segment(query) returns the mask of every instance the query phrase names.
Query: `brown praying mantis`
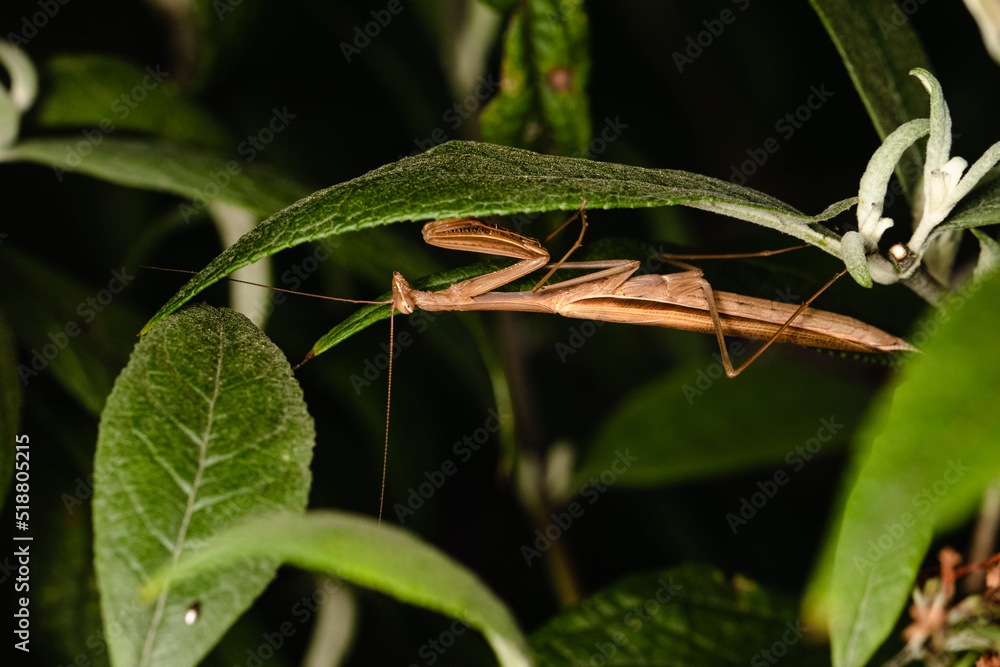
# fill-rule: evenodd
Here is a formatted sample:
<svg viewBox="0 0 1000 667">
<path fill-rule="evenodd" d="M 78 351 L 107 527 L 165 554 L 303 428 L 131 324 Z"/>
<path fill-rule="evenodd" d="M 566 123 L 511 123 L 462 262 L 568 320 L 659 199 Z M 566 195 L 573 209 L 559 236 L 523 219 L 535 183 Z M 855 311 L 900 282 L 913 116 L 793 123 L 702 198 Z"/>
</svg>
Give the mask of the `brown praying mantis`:
<svg viewBox="0 0 1000 667">
<path fill-rule="evenodd" d="M 580 245 L 587 223 L 583 206 L 564 226 L 580 215 L 583 229 L 575 244 L 561 261 L 550 265 L 548 251 L 536 240 L 470 217 L 427 222 L 422 230 L 425 242 L 439 247 L 479 252 L 518 259 L 512 266 L 456 283 L 441 291 L 427 292 L 412 289 L 399 271 L 393 275 L 392 308 L 407 315 L 417 308 L 430 311 L 502 310 L 551 313 L 575 318 L 663 327 L 716 334 L 726 372 L 731 379 L 742 373 L 771 343 L 780 342 L 839 350 L 872 353 L 915 351 L 906 341 L 850 317 L 807 307 L 816 297 L 845 272 L 841 272 L 801 306 L 713 290 L 699 269 L 664 256 L 667 260 L 685 270 L 677 273 L 634 275 L 641 262 L 633 260 L 570 262 L 564 260 Z M 735 336 L 767 341 L 737 369 L 732 367 L 723 336 Z M 530 292 L 499 292 L 493 290 L 547 266 L 550 270 Z M 596 269 L 594 273 L 548 285 L 543 284 L 558 269 Z"/>
<path fill-rule="evenodd" d="M 887 353 L 916 350 L 907 341 L 853 318 L 808 307 L 812 301 L 845 272 L 839 273 L 801 306 L 714 290 L 699 269 L 676 260 L 679 256 L 661 256 L 683 270 L 674 274 L 635 274 L 641 262 L 632 260 L 570 262 L 565 260 L 580 246 L 587 224 L 585 203 L 557 232 L 579 217 L 581 221 L 581 235 L 559 262 L 550 263 L 550 254 L 539 241 L 471 217 L 436 220 L 423 225 L 423 241 L 435 246 L 513 258 L 519 260 L 511 266 L 453 284 L 443 290 L 431 292 L 414 290 L 398 271 L 394 273 L 390 301 L 362 301 L 323 296 L 319 298 L 360 303 L 391 305 L 392 313 L 410 314 L 417 308 L 432 311 L 498 310 L 554 313 L 568 317 L 671 328 L 716 334 L 726 374 L 732 378 L 740 374 L 774 342 L 866 353 Z M 735 336 L 766 341 L 739 369 L 732 366 L 724 336 Z M 504 292 L 494 290 L 546 267 L 549 271 L 530 291 Z M 560 268 L 594 270 L 582 276 L 546 285 L 552 274 Z M 388 421 L 390 402 L 387 398 L 386 434 L 379 516 L 380 522 L 383 507 L 388 444 Z M 391 353 L 389 367 L 389 394 L 391 399 Z M 393 325 L 390 317 L 390 341 L 394 340 Z M 292 290 L 271 289 L 303 295 Z M 311 359 L 312 352 L 299 365 Z"/>
<path fill-rule="evenodd" d="M 520 260 L 511 266 L 453 284 L 443 290 L 430 292 L 413 289 L 399 271 L 393 273 L 391 309 L 407 315 L 417 308 L 430 311 L 502 310 L 552 313 L 575 318 L 664 327 L 716 334 L 727 376 L 736 377 L 774 342 L 869 353 L 915 351 L 906 341 L 853 318 L 808 307 L 810 303 L 845 272 L 840 272 L 801 306 L 713 290 L 698 268 L 664 257 L 684 270 L 678 273 L 634 275 L 641 263 L 633 260 L 573 262 L 565 261 L 580 245 L 587 226 L 584 204 L 561 228 L 580 216 L 582 229 L 576 242 L 558 263 L 550 264 L 550 254 L 539 241 L 470 217 L 432 221 L 424 225 L 422 233 L 425 243 L 445 248 L 479 252 Z M 724 339 L 726 335 L 765 340 L 764 344 L 736 370 L 732 365 Z M 501 292 L 495 290 L 542 268 L 550 269 L 531 291 Z M 589 274 L 549 285 L 545 282 L 558 268 L 596 270 Z M 384 458 L 379 520 L 382 512 L 387 458 Z M 386 453 L 387 457 L 389 404 L 387 399 Z M 389 379 L 391 395 L 391 365 Z"/>
</svg>

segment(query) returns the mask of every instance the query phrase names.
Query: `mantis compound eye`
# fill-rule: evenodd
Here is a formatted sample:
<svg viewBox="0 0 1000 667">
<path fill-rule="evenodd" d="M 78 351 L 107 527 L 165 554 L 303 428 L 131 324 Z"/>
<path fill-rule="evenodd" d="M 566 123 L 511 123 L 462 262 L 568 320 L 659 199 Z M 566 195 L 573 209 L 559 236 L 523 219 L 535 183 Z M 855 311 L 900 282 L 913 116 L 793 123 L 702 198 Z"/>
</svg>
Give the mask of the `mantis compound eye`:
<svg viewBox="0 0 1000 667">
<path fill-rule="evenodd" d="M 409 314 L 413 312 L 415 308 L 415 302 L 412 296 L 412 289 L 404 277 L 398 272 L 394 272 L 392 284 L 392 302 L 396 310 L 403 314 Z"/>
</svg>

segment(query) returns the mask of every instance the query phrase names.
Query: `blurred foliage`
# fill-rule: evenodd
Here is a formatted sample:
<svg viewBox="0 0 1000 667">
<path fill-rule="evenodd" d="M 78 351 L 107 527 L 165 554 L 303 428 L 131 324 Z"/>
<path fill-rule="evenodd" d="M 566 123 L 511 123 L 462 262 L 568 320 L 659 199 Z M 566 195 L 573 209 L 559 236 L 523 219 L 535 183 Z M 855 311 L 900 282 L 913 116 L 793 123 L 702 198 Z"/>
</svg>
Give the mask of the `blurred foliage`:
<svg viewBox="0 0 1000 667">
<path fill-rule="evenodd" d="M 0 428 L 5 438 L 0 489 L 9 487 L 13 433 L 30 435 L 32 568 L 33 650 L 25 664 L 106 663 L 108 648 L 100 632 L 90 507 L 99 414 L 142 326 L 185 281 L 139 265 L 200 270 L 222 251 L 207 203 L 216 198 L 269 216 L 309 192 L 346 182 L 452 139 L 485 140 L 638 167 L 682 170 L 731 181 L 813 213 L 855 194 L 865 165 L 894 119 L 926 113 L 926 98 L 898 72 L 932 63 L 955 119 L 955 154 L 975 157 L 995 141 L 1000 73 L 984 47 L 975 22 L 960 4 L 870 2 L 860 28 L 850 3 L 828 0 L 777 6 L 740 0 L 678 3 L 471 0 L 257 3 L 234 0 L 80 4 L 17 0 L 0 6 L 0 34 L 14 39 L 40 71 L 37 102 L 3 74 L 2 121 L 27 109 L 0 166 L 6 209 L 0 223 Z M 964 445 L 979 454 L 994 441 L 984 417 L 995 413 L 994 308 L 964 307 L 950 329 L 901 287 L 864 289 L 841 280 L 816 304 L 906 336 L 924 350 L 900 375 L 890 366 L 777 345 L 735 381 L 717 375 L 713 337 L 524 314 L 417 313 L 397 319 L 385 516 L 463 565 L 497 595 L 543 657 L 598 654 L 602 624 L 617 625 L 665 571 L 747 614 L 763 604 L 776 612 L 750 625 L 690 603 L 669 627 L 717 646 L 745 632 L 718 664 L 745 664 L 781 641 L 812 576 L 809 640 L 821 642 L 827 630 L 830 576 L 848 601 L 861 578 L 833 573 L 842 511 L 864 526 L 881 526 L 879 485 L 934 482 L 933 466 L 948 459 L 949 419 L 965 414 Z M 316 427 L 309 508 L 376 514 L 383 457 L 388 329 L 373 325 L 295 372 Z M 472 261 L 422 246 L 417 226 L 399 223 L 287 248 L 274 257 L 277 287 L 368 300 L 386 292 L 393 269 L 415 279 Z M 345 664 L 487 665 L 491 645 L 450 618 L 359 589 Z M 584 252 L 620 243 L 644 261 L 682 240 L 689 252 L 744 252 L 788 245 L 784 236 L 763 227 L 690 209 L 592 210 Z M 301 664 L 323 601 L 312 578 L 285 568 L 204 660 L 207 665 L 242 663 L 273 650 L 274 631 L 281 629 L 280 664 Z M 834 635 L 839 664 L 862 664 L 883 640 L 892 654 L 904 643 L 891 629 L 927 548 L 945 540 L 964 552 L 971 532 L 969 517 L 992 469 L 984 465 L 924 523 L 887 599 L 862 648 Z M 837 270 L 837 262 L 812 249 L 768 259 L 701 263 L 717 289 L 800 302 Z M 275 293 L 267 334 L 293 363 L 355 307 Z M 958 211 L 960 227 L 996 222 L 996 183 L 987 183 Z M 499 222 L 541 239 L 566 216 L 525 211 Z M 885 205 L 897 222 L 885 243 L 906 239 L 910 206 L 901 195 Z M 967 233 L 955 273 L 970 274 L 978 246 Z M 516 480 L 500 462 L 500 445 L 517 454 Z M 227 294 L 216 285 L 198 297 L 224 306 Z M 7 492 L 3 533 L 14 525 L 13 493 Z M 907 171 L 895 193 L 911 195 L 914 176 Z M 829 445 L 817 435 L 830 422 L 840 425 Z M 923 463 L 911 478 L 895 479 L 915 458 Z M 553 256 L 569 245 L 570 230 L 553 242 Z M 845 213 L 829 222 L 841 231 L 854 220 Z M 996 294 L 996 280 L 969 301 Z"/>
</svg>

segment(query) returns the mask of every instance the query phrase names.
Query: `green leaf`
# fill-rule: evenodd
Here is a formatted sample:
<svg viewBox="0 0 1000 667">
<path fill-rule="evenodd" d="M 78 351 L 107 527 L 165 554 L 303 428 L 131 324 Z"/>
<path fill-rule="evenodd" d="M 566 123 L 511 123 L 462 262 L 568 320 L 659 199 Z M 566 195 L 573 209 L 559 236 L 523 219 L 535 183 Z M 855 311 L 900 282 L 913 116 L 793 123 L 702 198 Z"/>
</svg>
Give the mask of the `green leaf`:
<svg viewBox="0 0 1000 667">
<path fill-rule="evenodd" d="M 866 457 L 845 508 L 839 535 L 829 600 L 834 665 L 845 667 L 865 664 L 891 631 L 907 601 L 915 576 L 935 531 L 951 529 L 967 519 L 977 508 L 984 491 L 1000 478 L 1000 460 L 996 455 L 996 428 L 994 416 L 1000 409 L 1000 391 L 994 373 L 1000 362 L 995 336 L 1000 323 L 1000 279 L 995 275 L 964 293 L 952 295 L 940 311 L 930 311 L 918 325 L 912 341 L 924 352 L 909 359 L 902 374 L 874 405 L 869 421 L 859 437 L 859 456 Z"/>
<path fill-rule="evenodd" d="M 530 0 L 524 5 L 528 11 L 527 26 L 531 51 L 531 59 L 541 112 L 546 131 L 551 133 L 551 149 L 547 151 L 558 154 L 586 155 L 591 137 L 591 128 L 587 93 L 590 71 L 590 61 L 588 49 L 588 19 L 582 0 Z"/>
<path fill-rule="evenodd" d="M 875 250 L 875 241 L 868 235 L 859 232 L 847 231 L 841 239 L 841 244 L 844 262 L 852 278 L 861 286 L 867 288 L 872 287 L 873 282 L 868 263 L 868 252 Z"/>
<path fill-rule="evenodd" d="M 977 281 L 982 280 L 995 271 L 1000 265 L 1000 243 L 978 229 L 974 228 L 971 231 L 979 242 L 980 248 L 980 253 L 973 274 L 973 279 Z"/>
<path fill-rule="evenodd" d="M 503 666 L 534 664 L 526 642 L 507 608 L 473 573 L 432 546 L 423 542 L 404 529 L 379 523 L 369 518 L 338 512 L 322 511 L 304 515 L 280 515 L 260 518 L 240 525 L 217 537 L 205 549 L 181 559 L 175 568 L 154 579 L 147 588 L 147 593 L 156 593 L 166 580 L 171 587 L 186 586 L 193 579 L 200 579 L 248 559 L 265 559 L 326 572 L 419 606 L 446 614 L 482 632 Z"/>
<path fill-rule="evenodd" d="M 266 17 L 266 8 L 258 3 L 232 2 L 213 0 L 187 0 L 186 2 L 167 5 L 174 21 L 181 24 L 174 39 L 187 47 L 185 40 L 195 40 L 196 57 L 188 59 L 184 64 L 189 70 L 186 74 L 190 77 L 192 85 L 211 93 L 212 83 L 231 74 L 231 70 L 245 64 L 251 56 L 247 55 L 260 43 L 252 37 L 267 27 L 262 25 L 262 18 Z"/>
<path fill-rule="evenodd" d="M 89 140 L 81 135 L 68 137 L 25 140 L 0 152 L 0 161 L 21 161 L 34 162 L 51 168 L 60 181 L 66 174 L 76 172 L 124 186 L 170 193 L 192 200 L 192 204 L 181 204 L 181 210 L 186 218 L 204 211 L 208 204 L 215 199 L 268 215 L 292 202 L 304 193 L 299 187 L 258 163 L 245 163 L 237 153 L 229 155 L 164 143 L 121 138 L 101 135 L 100 140 Z"/>
<path fill-rule="evenodd" d="M 93 136 L 106 135 L 124 130 L 150 133 L 180 144 L 194 144 L 224 148 L 235 146 L 225 129 L 183 95 L 179 85 L 172 77 L 177 73 L 165 70 L 158 65 L 142 68 L 115 57 L 102 55 L 65 55 L 54 57 L 46 63 L 42 73 L 46 76 L 46 94 L 40 99 L 36 112 L 36 120 L 40 125 L 51 128 L 96 128 L 87 131 Z"/>
<path fill-rule="evenodd" d="M 895 129 L 906 122 L 927 115 L 927 99 L 922 87 L 907 73 L 914 68 L 933 69 L 909 20 L 894 0 L 875 0 L 859 3 L 848 0 L 809 0 L 838 50 L 880 139 L 884 139 Z M 911 147 L 904 155 L 896 171 L 907 197 L 913 197 L 922 174 L 923 157 L 917 147 Z"/>
<path fill-rule="evenodd" d="M 944 206 L 949 204 L 953 206 L 970 193 L 983 178 L 988 176 L 1000 160 L 1000 142 L 997 142 L 985 151 L 983 155 L 972 164 L 956 186 L 950 192 Z"/>
<path fill-rule="evenodd" d="M 590 665 L 629 666 L 697 665 L 701 667 L 772 664 L 778 655 L 790 665 L 819 665 L 824 663 L 825 651 L 814 645 L 814 631 L 800 623 L 792 601 L 763 589 L 753 582 L 738 576 L 728 580 L 722 573 L 702 565 L 686 565 L 664 571 L 625 578 L 600 591 L 581 603 L 565 609 L 529 638 L 542 666 L 584 666 Z"/>
<path fill-rule="evenodd" d="M 305 359 L 310 359 L 326 351 L 373 324 L 390 318 L 389 304 L 383 305 L 366 305 L 334 327 L 316 342 Z M 432 275 L 411 283 L 411 287 L 420 290 L 432 291 L 439 288 L 443 289 L 456 282 L 494 271 L 503 266 L 499 264 L 481 263 L 461 268 L 449 270 Z M 389 301 L 392 297 L 391 292 L 378 297 L 377 301 Z"/>
<path fill-rule="evenodd" d="M 885 230 L 882 214 L 889 182 L 894 169 L 910 146 L 930 131 L 930 123 L 928 119 L 922 118 L 905 123 L 894 130 L 872 155 L 860 180 L 857 210 L 857 217 L 861 233 L 871 237 L 877 242 Z"/>
<path fill-rule="evenodd" d="M 6 71 L 6 75 L 10 81 L 9 89 L 0 80 L 0 149 L 7 147 L 17 139 L 20 129 L 22 115 L 33 103 L 37 95 L 38 86 L 37 75 L 32 62 L 21 49 L 6 41 L 0 41 L 0 63 Z"/>
<path fill-rule="evenodd" d="M 38 76 L 33 63 L 23 50 L 6 41 L 0 41 L 0 62 L 7 71 L 11 84 L 9 90 L 11 100 L 18 113 L 22 114 L 34 104 L 38 91 Z"/>
<path fill-rule="evenodd" d="M 627 208 L 684 205 L 722 213 L 768 226 L 809 242 L 839 258 L 839 236 L 818 223 L 851 207 L 853 200 L 838 202 L 817 216 L 808 216 L 769 195 L 721 180 L 677 170 L 657 170 L 571 158 L 551 156 L 496 145 L 454 141 L 379 168 L 353 180 L 322 190 L 273 215 L 213 260 L 207 267 L 192 278 L 146 325 L 144 332 L 200 291 L 243 266 L 287 248 L 335 235 L 399 221 L 557 210 L 576 210 L 585 199 L 591 208 Z"/>
<path fill-rule="evenodd" d="M 520 147 L 542 148 L 545 152 L 566 155 L 583 155 L 587 153 L 592 131 L 586 90 L 589 79 L 588 20 L 583 4 L 577 0 L 530 0 L 512 14 L 505 36 L 500 90 L 484 111 L 480 120 L 484 138 L 491 142 Z"/>
<path fill-rule="evenodd" d="M 936 228 L 935 232 L 978 227 L 1000 223 L 1000 179 L 996 179 L 988 184 L 977 189 L 958 206 L 946 222 Z"/>
<path fill-rule="evenodd" d="M 690 365 L 630 394 L 603 425 L 576 474 L 576 487 L 601 474 L 626 449 L 637 460 L 616 484 L 631 487 L 650 487 L 717 476 L 758 466 L 778 465 L 794 480 L 795 473 L 819 452 L 828 453 L 839 448 L 859 420 L 866 405 L 866 395 L 860 385 L 831 376 L 818 383 L 814 372 L 791 360 L 768 364 L 768 368 L 753 368 L 736 379 L 728 379 L 720 363 L 705 359 L 703 363 Z M 744 344 L 743 354 L 750 352 Z"/>
<path fill-rule="evenodd" d="M 916 67 L 909 73 L 918 78 L 929 94 L 929 137 L 927 143 L 924 170 L 924 177 L 926 181 L 932 172 L 940 170 L 950 158 L 952 135 L 952 122 L 949 109 L 944 97 L 941 85 L 931 73 L 921 67 Z"/>
<path fill-rule="evenodd" d="M 7 325 L 1 310 L 0 313 L 0 437 L 4 443 L 0 450 L 0 507 L 2 509 L 13 474 L 15 455 L 15 442 L 19 432 L 21 410 L 23 399 L 22 385 L 16 368 L 17 362 L 14 339 L 12 332 Z"/>
<path fill-rule="evenodd" d="M 101 608 L 114 665 L 195 665 L 272 579 L 278 564 L 261 559 L 234 564 L 209 576 L 198 577 L 164 591 L 148 606 L 139 605 L 139 592 L 153 574 L 201 546 L 240 519 L 281 511 L 298 512 L 305 508 L 310 482 L 309 465 L 315 432 L 299 387 L 282 353 L 241 314 L 200 306 L 179 313 L 138 344 L 109 397 L 100 424 L 94 474 L 95 563 L 101 596 Z M 184 623 L 185 610 L 198 601 L 202 618 L 192 626 Z"/>
<path fill-rule="evenodd" d="M 506 11 L 513 8 L 517 4 L 517 0 L 479 0 L 483 4 L 493 8 L 500 12 Z"/>
<path fill-rule="evenodd" d="M 535 84 L 529 70 L 529 38 L 523 12 L 515 11 L 511 16 L 503 40 L 503 54 L 500 74 L 501 78 L 500 89 L 484 108 L 479 118 L 480 127 L 483 139 L 490 143 L 527 148 L 535 146 L 541 128 Z"/>
<path fill-rule="evenodd" d="M 11 95 L 2 85 L 0 81 L 0 148 L 5 147 L 13 143 L 16 139 L 20 130 L 20 115 L 15 106 Z"/>
</svg>

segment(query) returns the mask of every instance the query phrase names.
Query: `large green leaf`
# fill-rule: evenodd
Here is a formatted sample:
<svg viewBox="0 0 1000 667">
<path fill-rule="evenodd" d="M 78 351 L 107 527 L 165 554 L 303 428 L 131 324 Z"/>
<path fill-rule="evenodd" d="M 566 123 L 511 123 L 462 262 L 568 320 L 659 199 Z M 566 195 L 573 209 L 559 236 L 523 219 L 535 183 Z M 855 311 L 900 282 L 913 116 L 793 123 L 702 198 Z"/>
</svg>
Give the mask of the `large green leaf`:
<svg viewBox="0 0 1000 667">
<path fill-rule="evenodd" d="M 107 136 L 95 129 L 90 137 L 82 134 L 66 137 L 25 140 L 0 151 L 0 161 L 21 161 L 34 162 L 51 168 L 60 181 L 68 173 L 80 173 L 129 187 L 172 193 L 193 201 L 181 209 L 186 218 L 204 212 L 210 202 L 217 200 L 251 209 L 263 215 L 270 215 L 304 194 L 299 187 L 257 162 L 249 162 L 236 146 L 231 154 L 218 153 L 161 142 L 155 142 Z"/>
<path fill-rule="evenodd" d="M 18 434 L 23 393 L 16 367 L 17 362 L 13 336 L 0 310 L 0 436 L 3 444 L 0 448 L 0 508 L 2 508 L 14 470 L 15 448 Z"/>
<path fill-rule="evenodd" d="M 909 359 L 900 378 L 878 400 L 859 439 L 864 462 L 844 510 L 829 594 L 834 663 L 839 667 L 863 665 L 888 635 L 905 605 L 916 574 L 935 530 L 951 529 L 974 513 L 985 490 L 1000 480 L 1000 457 L 996 457 L 997 429 L 994 417 L 1000 409 L 1000 387 L 995 379 L 1000 357 L 995 341 L 1000 322 L 1000 280 L 996 275 L 970 289 L 979 292 L 953 295 L 940 311 L 931 311 L 918 324 L 912 341 L 924 352 Z"/>
<path fill-rule="evenodd" d="M 280 515 L 260 518 L 236 527 L 217 537 L 203 550 L 181 559 L 175 568 L 154 579 L 146 590 L 157 594 L 165 579 L 172 586 L 187 586 L 190 581 L 197 580 L 250 559 L 268 559 L 326 572 L 417 605 L 449 615 L 482 632 L 493 648 L 502 666 L 532 665 L 530 651 L 514 619 L 503 603 L 469 570 L 401 528 L 380 524 L 370 518 L 325 510 L 304 515 Z"/>
<path fill-rule="evenodd" d="M 835 451 L 854 429 L 865 408 L 867 394 L 859 384 L 831 376 L 817 383 L 815 373 L 791 360 L 768 364 L 767 368 L 752 368 L 735 380 L 727 378 L 721 364 L 705 358 L 704 363 L 688 365 L 632 393 L 602 426 L 576 475 L 578 486 L 607 470 L 623 451 L 636 459 L 619 481 L 624 486 L 648 487 L 699 479 L 770 464 L 779 465 L 786 483 L 814 457 Z"/>
<path fill-rule="evenodd" d="M 629 577 L 613 584 L 580 603 L 564 610 L 529 638 L 541 664 L 556 667 L 598 665 L 640 667 L 676 666 L 721 667 L 733 665 L 770 665 L 780 659 L 788 664 L 801 665 L 824 664 L 825 652 L 814 645 L 815 629 L 804 626 L 798 618 L 792 601 L 761 588 L 753 582 L 738 576 L 728 580 L 722 573 L 702 565 L 686 565 L 665 571 Z"/>
<path fill-rule="evenodd" d="M 552 135 L 552 153 L 586 156 L 591 138 L 591 124 L 587 91 L 590 73 L 588 30 L 589 21 L 582 0 L 531 0 L 524 5 L 529 12 L 528 27 L 533 58 L 533 66 L 542 116 Z"/>
<path fill-rule="evenodd" d="M 769 195 L 717 179 L 676 170 L 657 170 L 572 158 L 548 156 L 524 150 L 487 144 L 453 141 L 372 171 L 360 177 L 316 193 L 273 215 L 213 260 L 207 267 L 192 278 L 146 325 L 144 332 L 200 291 L 243 266 L 287 248 L 342 233 L 400 221 L 524 212 L 577 209 L 585 199 L 591 208 L 620 208 L 683 205 L 714 211 L 781 230 L 839 257 L 839 236 L 818 223 L 852 206 L 853 200 L 839 201 L 817 216 L 808 216 Z"/>
<path fill-rule="evenodd" d="M 895 0 L 872 0 L 860 3 L 849 0 L 809 0 L 837 48 L 881 140 L 906 121 L 928 116 L 927 96 L 918 81 L 907 74 L 915 66 L 934 71 L 908 18 Z M 905 154 L 895 170 L 907 196 L 912 196 L 922 175 L 922 155 L 918 148 L 912 147 Z"/>
<path fill-rule="evenodd" d="M 100 589 L 102 613 L 113 662 L 117 667 L 136 665 L 195 665 L 272 579 L 278 563 L 260 559 L 234 564 L 210 576 L 199 577 L 161 592 L 150 606 L 139 605 L 139 591 L 156 572 L 202 546 L 238 519 L 279 511 L 297 512 L 305 508 L 310 482 L 309 465 L 315 432 L 299 388 L 282 353 L 241 314 L 202 306 L 180 312 L 138 345 L 109 397 L 100 424 L 94 475 L 95 564 Z M 191 627 L 184 622 L 185 609 L 199 602 L 203 618 Z M 267 541 L 273 538 L 259 533 L 256 538 Z"/>
<path fill-rule="evenodd" d="M 491 143 L 521 147 L 532 147 L 537 139 L 540 122 L 535 81 L 530 72 L 529 53 L 529 38 L 523 11 L 517 11 L 512 13 L 503 37 L 503 54 L 500 73 L 501 78 L 500 89 L 484 108 L 479 118 L 481 133 L 484 140 Z"/>
<path fill-rule="evenodd" d="M 520 147 L 541 147 L 551 154 L 587 155 L 591 134 L 587 89 L 590 67 L 588 48 L 588 19 L 582 2 L 571 0 L 530 0 L 512 14 L 505 37 L 500 90 L 484 111 L 480 120 L 484 137 L 490 141 Z"/>
<path fill-rule="evenodd" d="M 182 144 L 189 143 L 224 148 L 232 144 L 227 132 L 208 115 L 184 97 L 176 80 L 176 73 L 157 65 L 142 68 L 114 57 L 102 55 L 64 55 L 51 58 L 42 70 L 46 80 L 45 93 L 33 112 L 39 125 L 55 128 L 75 127 L 100 129 L 103 134 L 125 131 L 146 132 Z"/>
</svg>

